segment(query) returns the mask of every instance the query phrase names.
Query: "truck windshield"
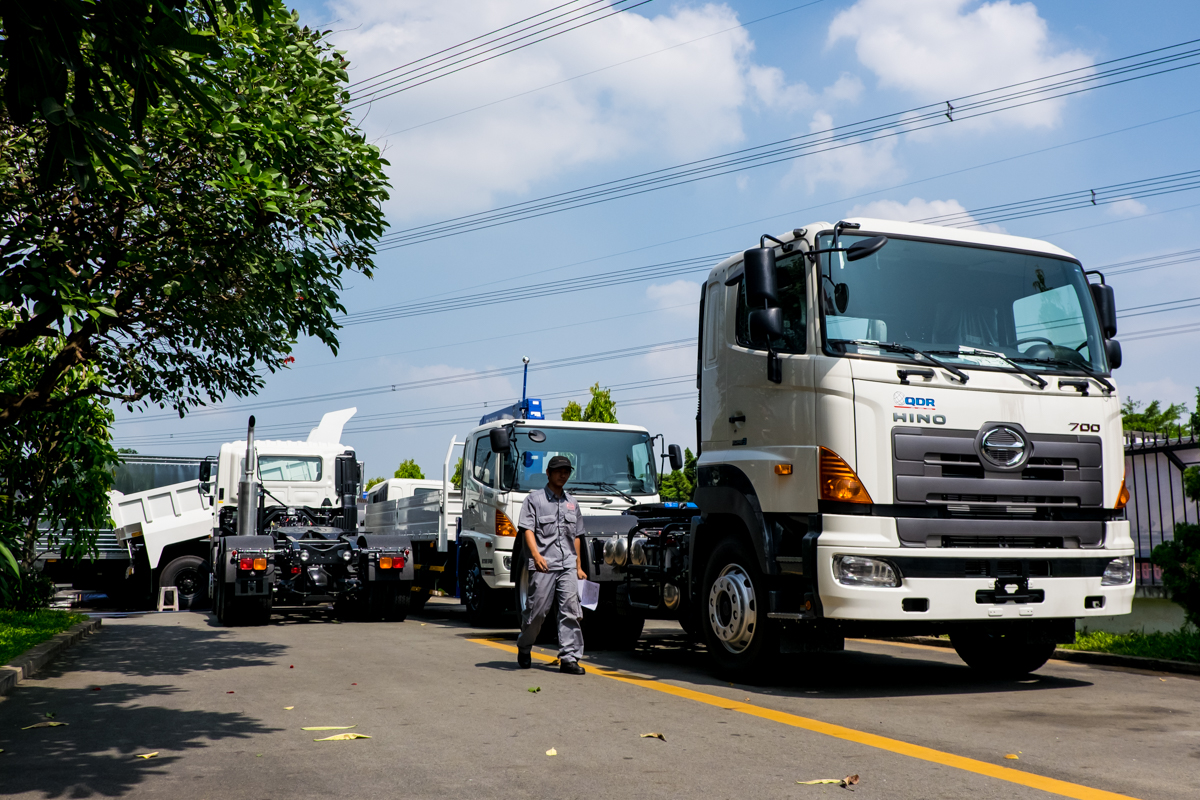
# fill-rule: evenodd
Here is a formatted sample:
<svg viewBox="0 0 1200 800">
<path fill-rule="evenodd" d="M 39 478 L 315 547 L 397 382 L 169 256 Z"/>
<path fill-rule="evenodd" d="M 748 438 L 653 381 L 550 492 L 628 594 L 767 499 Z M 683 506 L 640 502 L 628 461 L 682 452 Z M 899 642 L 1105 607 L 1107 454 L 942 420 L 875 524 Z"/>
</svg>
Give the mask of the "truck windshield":
<svg viewBox="0 0 1200 800">
<path fill-rule="evenodd" d="M 651 495 L 656 493 L 656 480 L 650 435 L 644 432 L 595 429 L 536 428 L 516 426 L 512 440 L 516 469 L 506 469 L 506 483 L 511 474 L 511 489 L 519 491 L 529 491 L 544 488 L 547 482 L 546 465 L 553 456 L 563 455 L 571 461 L 573 468 L 572 475 L 566 486 L 568 491 L 581 494 L 619 495 Z"/>
<path fill-rule="evenodd" d="M 986 350 L 1002 354 L 1030 369 L 1108 373 L 1104 350 L 1086 278 L 1077 262 L 1052 256 L 890 237 L 887 246 L 870 257 L 848 264 L 841 253 L 821 255 L 819 295 L 829 355 L 856 354 L 911 360 L 896 348 L 873 347 L 871 342 L 894 343 L 935 354 L 938 359 L 960 368 L 983 367 L 1010 369 L 1004 361 L 977 351 Z M 832 235 L 819 237 L 819 248 L 832 247 Z M 842 235 L 841 246 L 853 245 L 856 235 Z"/>
</svg>

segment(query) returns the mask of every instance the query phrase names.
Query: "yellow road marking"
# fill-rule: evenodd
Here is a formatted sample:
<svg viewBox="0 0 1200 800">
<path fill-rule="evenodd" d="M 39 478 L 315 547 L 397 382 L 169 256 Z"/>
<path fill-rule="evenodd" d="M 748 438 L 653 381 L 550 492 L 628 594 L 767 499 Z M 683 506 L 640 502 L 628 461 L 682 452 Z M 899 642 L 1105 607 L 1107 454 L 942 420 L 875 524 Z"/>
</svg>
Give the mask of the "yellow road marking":
<svg viewBox="0 0 1200 800">
<path fill-rule="evenodd" d="M 930 762 L 951 767 L 1078 800 L 1131 800 L 1128 796 L 1025 772 L 850 728 L 763 707 L 595 666 L 585 666 L 586 672 L 727 710 L 736 711 L 782 724 Z M 470 641 L 516 654 L 518 648 L 493 640 L 472 638 Z M 550 662 L 558 660 L 534 651 L 531 656 L 541 661 Z"/>
</svg>

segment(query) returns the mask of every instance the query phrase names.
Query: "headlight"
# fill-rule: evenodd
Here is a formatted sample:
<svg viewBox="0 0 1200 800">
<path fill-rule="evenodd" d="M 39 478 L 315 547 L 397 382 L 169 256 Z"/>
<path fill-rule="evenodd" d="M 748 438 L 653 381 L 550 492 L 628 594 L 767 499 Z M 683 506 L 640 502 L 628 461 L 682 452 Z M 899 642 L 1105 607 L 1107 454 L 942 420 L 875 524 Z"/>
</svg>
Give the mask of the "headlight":
<svg viewBox="0 0 1200 800">
<path fill-rule="evenodd" d="M 504 569 L 511 571 L 512 557 L 508 555 L 502 557 L 502 561 Z"/>
<path fill-rule="evenodd" d="M 352 556 L 351 551 L 347 549 L 341 551 L 341 558 L 345 561 L 350 561 Z"/>
<path fill-rule="evenodd" d="M 303 563 L 309 561 L 310 556 L 309 552 L 305 550 L 301 550 L 299 556 L 300 559 Z"/>
<path fill-rule="evenodd" d="M 1104 571 L 1101 582 L 1103 586 L 1125 585 L 1133 582 L 1133 558 L 1128 556 L 1113 559 L 1109 562 Z"/>
<path fill-rule="evenodd" d="M 839 583 L 852 586 L 897 587 L 901 584 L 898 570 L 889 563 L 880 559 L 848 555 L 834 556 L 834 572 Z"/>
<path fill-rule="evenodd" d="M 632 542 L 629 553 L 629 563 L 632 565 L 645 565 L 648 561 L 648 557 L 646 551 L 646 546 L 648 539 L 645 537 L 635 537 Z"/>
</svg>

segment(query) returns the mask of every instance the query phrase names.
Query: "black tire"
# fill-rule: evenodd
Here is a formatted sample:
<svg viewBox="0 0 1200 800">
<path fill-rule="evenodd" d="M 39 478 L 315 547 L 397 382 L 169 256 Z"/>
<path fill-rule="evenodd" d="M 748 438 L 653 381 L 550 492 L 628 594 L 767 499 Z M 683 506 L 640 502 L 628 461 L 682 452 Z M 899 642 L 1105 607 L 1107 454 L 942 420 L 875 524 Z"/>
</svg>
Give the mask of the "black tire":
<svg viewBox="0 0 1200 800">
<path fill-rule="evenodd" d="M 409 592 L 409 611 L 416 613 L 422 612 L 431 595 L 430 588 L 421 586 L 414 584 L 412 585 L 416 590 Z"/>
<path fill-rule="evenodd" d="M 174 586 L 177 591 L 180 610 L 204 608 L 209 604 L 208 589 L 208 565 L 205 559 L 192 555 L 185 555 L 174 559 L 163 568 L 160 574 L 158 584 L 160 588 Z"/>
<path fill-rule="evenodd" d="M 482 570 L 477 554 L 474 549 L 474 543 L 470 542 L 463 560 L 461 592 L 461 601 L 465 607 L 468 619 L 471 624 L 478 627 L 494 624 L 500 614 L 498 592 L 487 585 L 482 574 Z"/>
<path fill-rule="evenodd" d="M 418 593 L 410 591 L 414 586 L 409 582 L 398 582 L 381 585 L 379 588 L 383 590 L 382 605 L 382 620 L 396 622 L 403 622 L 411 611 L 415 597 Z"/>
<path fill-rule="evenodd" d="M 627 651 L 635 649 L 643 631 L 644 619 L 638 616 L 621 614 L 615 606 L 600 604 L 595 611 L 584 609 L 582 624 L 585 647 L 590 650 L 602 650 Z"/>
<path fill-rule="evenodd" d="M 234 627 L 266 625 L 269 621 L 271 614 L 271 599 L 269 595 L 265 596 L 235 597 L 233 584 L 222 584 L 218 594 L 218 620 L 225 626 Z"/>
<path fill-rule="evenodd" d="M 740 541 L 729 539 L 719 544 L 712 553 L 705 572 L 701 600 L 703 604 L 702 631 L 708 653 L 719 675 L 737 676 L 741 680 L 759 678 L 777 662 L 779 654 L 779 633 L 777 623 L 767 617 L 768 590 L 754 555 Z"/>
<path fill-rule="evenodd" d="M 1019 679 L 1041 668 L 1053 654 L 1056 646 L 1052 639 L 1035 631 L 1023 631 L 1011 628 L 990 628 L 984 624 L 980 626 L 951 633 L 950 638 L 955 651 L 966 664 L 980 674 L 989 678 L 1004 680 Z"/>
</svg>

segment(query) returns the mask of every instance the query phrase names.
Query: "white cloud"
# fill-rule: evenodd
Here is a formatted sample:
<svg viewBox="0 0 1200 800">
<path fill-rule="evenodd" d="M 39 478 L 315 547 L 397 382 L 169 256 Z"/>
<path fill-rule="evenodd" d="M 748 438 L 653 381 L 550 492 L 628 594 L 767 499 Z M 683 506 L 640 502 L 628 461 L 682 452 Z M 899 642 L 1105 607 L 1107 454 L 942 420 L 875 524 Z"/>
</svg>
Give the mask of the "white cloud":
<svg viewBox="0 0 1200 800">
<path fill-rule="evenodd" d="M 956 215 L 953 221 L 956 226 L 974 219 L 957 200 L 933 200 L 927 201 L 921 198 L 913 198 L 907 203 L 891 200 L 882 200 L 855 206 L 846 214 L 845 218 L 863 217 L 904 222 L 914 222 L 941 218 L 951 215 Z M 1007 233 L 1000 225 L 986 224 L 972 229 L 997 233 Z"/>
<path fill-rule="evenodd" d="M 880 181 L 899 178 L 902 174 L 894 156 L 896 137 L 890 137 L 868 142 L 845 145 L 830 143 L 829 149 L 815 153 L 795 162 L 784 183 L 790 183 L 802 180 L 811 194 L 822 183 L 831 183 L 846 191 L 855 191 L 878 186 Z M 814 116 L 809 126 L 810 132 L 817 133 L 831 130 L 834 126 L 833 118 L 826 112 L 818 111 Z"/>
<path fill-rule="evenodd" d="M 1135 217 L 1143 215 L 1148 212 L 1147 206 L 1137 200 L 1130 198 L 1126 198 L 1115 202 L 1109 205 L 1108 209 L 1111 214 L 1120 217 Z"/>
<path fill-rule="evenodd" d="M 827 34 L 830 46 L 844 39 L 853 40 L 859 61 L 875 73 L 882 87 L 909 91 L 923 101 L 939 101 L 1087 66 L 1092 60 L 1079 50 L 1059 51 L 1051 41 L 1048 25 L 1032 3 L 1015 3 L 1004 0 L 982 4 L 969 11 L 970 0 L 861 0 L 835 17 Z M 1051 127 L 1059 121 L 1064 99 L 1036 104 L 998 115 L 997 119 L 1027 127 Z"/>
<path fill-rule="evenodd" d="M 788 85 L 781 71 L 753 64 L 753 42 L 744 28 L 713 36 L 612 69 L 402 133 L 391 133 L 679 44 L 739 24 L 735 12 L 726 5 L 708 4 L 697 7 L 678 6 L 654 18 L 627 12 L 376 103 L 364 120 L 364 129 L 386 149 L 394 191 L 388 212 L 410 219 L 479 209 L 505 201 L 571 169 L 631 157 L 686 159 L 729 147 L 743 139 L 741 113 L 745 107 L 807 101 L 807 88 Z M 330 11 L 349 28 L 333 37 L 355 65 L 351 80 L 360 80 L 528 16 L 529 6 L 519 0 L 477 0 L 449 3 L 432 0 L 334 0 Z"/>
</svg>

